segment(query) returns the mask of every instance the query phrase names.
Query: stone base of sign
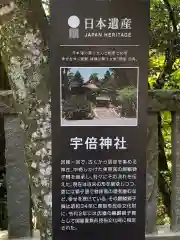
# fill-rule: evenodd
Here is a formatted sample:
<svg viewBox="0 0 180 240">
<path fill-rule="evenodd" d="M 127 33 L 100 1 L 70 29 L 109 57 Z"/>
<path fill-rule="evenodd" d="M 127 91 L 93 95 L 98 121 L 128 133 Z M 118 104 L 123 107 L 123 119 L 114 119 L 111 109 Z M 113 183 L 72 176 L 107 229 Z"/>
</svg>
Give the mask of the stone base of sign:
<svg viewBox="0 0 180 240">
<path fill-rule="evenodd" d="M 14 238 L 19 238 L 26 237 L 26 239 L 31 236 L 31 219 L 30 200 L 29 181 L 28 170 L 25 161 L 24 142 L 23 133 L 20 127 L 20 121 L 18 117 L 11 116 L 7 116 L 3 119 L 5 119 L 5 126 L 6 148 L 6 172 L 7 194 L 8 221 L 8 228 L 9 238 L 13 239 Z"/>
</svg>

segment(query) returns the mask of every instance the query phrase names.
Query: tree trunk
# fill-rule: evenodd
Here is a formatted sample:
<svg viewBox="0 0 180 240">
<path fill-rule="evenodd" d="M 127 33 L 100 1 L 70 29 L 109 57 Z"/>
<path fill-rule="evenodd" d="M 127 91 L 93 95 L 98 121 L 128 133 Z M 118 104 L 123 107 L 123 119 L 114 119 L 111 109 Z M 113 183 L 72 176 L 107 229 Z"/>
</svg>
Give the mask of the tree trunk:
<svg viewBox="0 0 180 240">
<path fill-rule="evenodd" d="M 40 221 L 40 229 L 41 239 L 44 240 L 52 239 L 51 220 L 51 210 L 52 206 L 51 193 L 51 138 L 50 115 L 50 108 L 49 73 L 49 69 L 47 53 L 47 48 L 45 45 L 44 37 L 39 29 L 35 30 L 32 25 L 27 20 L 27 15 L 29 4 L 24 1 L 23 4 L 17 1 L 14 18 L 0 29 L 0 45 L 2 57 L 6 68 L 10 84 L 13 91 L 15 107 L 20 117 L 22 122 L 21 126 L 24 130 L 26 142 L 26 146 L 25 150 L 27 163 L 28 164 L 30 180 L 32 196 L 35 211 Z"/>
</svg>

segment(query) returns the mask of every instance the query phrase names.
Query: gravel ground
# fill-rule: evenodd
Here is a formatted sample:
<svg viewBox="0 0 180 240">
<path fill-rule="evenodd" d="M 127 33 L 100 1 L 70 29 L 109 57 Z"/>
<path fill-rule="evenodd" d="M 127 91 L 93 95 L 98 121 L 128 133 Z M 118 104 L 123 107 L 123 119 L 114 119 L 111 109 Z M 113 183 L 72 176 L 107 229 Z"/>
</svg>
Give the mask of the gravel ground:
<svg viewBox="0 0 180 240">
<path fill-rule="evenodd" d="M 32 238 L 21 238 L 21 239 L 26 240 L 40 240 L 40 238 L 39 231 L 35 231 L 34 233 L 34 237 Z M 9 239 L 8 236 L 8 232 L 6 231 L 0 231 L 0 240 L 8 240 Z M 20 240 L 19 238 L 17 239 L 10 239 L 13 240 Z"/>
<path fill-rule="evenodd" d="M 62 126 L 137 126 L 137 119 L 135 118 L 112 118 L 110 119 L 102 119 L 84 120 L 68 120 L 62 119 Z"/>
<path fill-rule="evenodd" d="M 119 120 L 120 116 L 115 112 L 116 111 L 112 108 L 98 107 L 94 109 L 94 112 L 98 119 L 103 119 L 101 120 L 108 119 L 114 119 L 118 118 Z"/>
</svg>

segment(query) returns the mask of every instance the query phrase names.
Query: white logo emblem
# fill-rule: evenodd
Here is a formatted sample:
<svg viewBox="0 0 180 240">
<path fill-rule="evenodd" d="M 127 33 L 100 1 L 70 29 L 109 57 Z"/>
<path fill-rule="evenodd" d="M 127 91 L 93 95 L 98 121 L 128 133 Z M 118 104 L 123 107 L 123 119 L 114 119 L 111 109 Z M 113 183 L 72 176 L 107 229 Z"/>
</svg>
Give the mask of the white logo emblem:
<svg viewBox="0 0 180 240">
<path fill-rule="evenodd" d="M 80 20 L 77 16 L 73 15 L 74 16 L 70 16 L 68 20 L 68 24 L 70 28 L 69 29 L 69 38 L 76 39 L 74 38 L 79 38 L 79 28 L 78 28 L 80 24 Z"/>
</svg>

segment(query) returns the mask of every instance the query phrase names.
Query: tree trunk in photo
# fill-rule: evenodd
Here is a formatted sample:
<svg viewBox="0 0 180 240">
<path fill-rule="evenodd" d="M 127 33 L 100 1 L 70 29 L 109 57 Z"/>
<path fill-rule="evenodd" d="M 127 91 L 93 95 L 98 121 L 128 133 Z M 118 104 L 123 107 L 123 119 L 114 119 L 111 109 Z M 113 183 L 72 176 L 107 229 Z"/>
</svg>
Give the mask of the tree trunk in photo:
<svg viewBox="0 0 180 240">
<path fill-rule="evenodd" d="M 44 240 L 52 239 L 51 220 L 51 210 L 52 206 L 51 191 L 51 141 L 50 112 L 49 69 L 46 43 L 48 42 L 47 35 L 48 29 L 45 30 L 46 22 L 43 9 L 40 0 L 33 0 L 31 1 L 17 1 L 14 16 L 12 20 L 3 25 L 0 31 L 0 43 L 2 59 L 5 65 L 14 98 L 14 105 L 21 119 L 21 126 L 24 130 L 26 145 L 25 151 L 29 172 L 32 197 L 36 215 L 38 216 L 41 239 Z"/>
</svg>

